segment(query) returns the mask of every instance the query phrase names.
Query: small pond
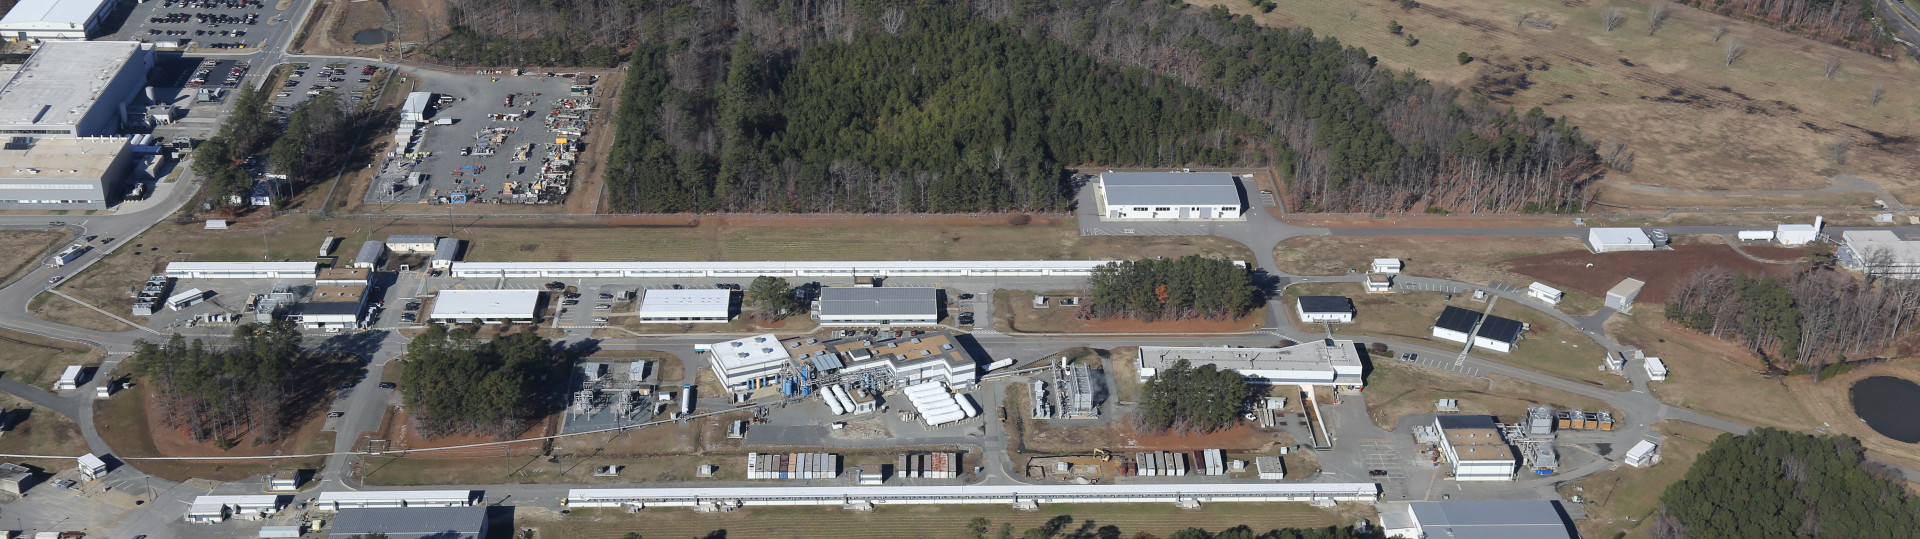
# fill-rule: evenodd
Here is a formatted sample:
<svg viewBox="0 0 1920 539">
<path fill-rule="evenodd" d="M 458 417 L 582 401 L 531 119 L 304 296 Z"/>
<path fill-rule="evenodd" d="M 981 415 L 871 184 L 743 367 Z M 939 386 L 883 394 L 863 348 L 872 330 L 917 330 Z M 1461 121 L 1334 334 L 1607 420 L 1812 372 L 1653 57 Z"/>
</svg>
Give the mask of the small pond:
<svg viewBox="0 0 1920 539">
<path fill-rule="evenodd" d="M 366 29 L 355 33 L 352 37 L 352 41 L 356 44 L 365 45 L 380 44 L 392 41 L 395 37 L 394 33 L 388 30 L 382 29 Z"/>
<path fill-rule="evenodd" d="M 1873 430 L 1896 440 L 1909 443 L 1920 443 L 1920 417 L 1914 414 L 1914 410 L 1920 410 L 1920 384 L 1901 378 L 1886 376 L 1872 376 L 1855 383 L 1850 390 L 1851 403 L 1856 414 L 1866 422 Z"/>
</svg>

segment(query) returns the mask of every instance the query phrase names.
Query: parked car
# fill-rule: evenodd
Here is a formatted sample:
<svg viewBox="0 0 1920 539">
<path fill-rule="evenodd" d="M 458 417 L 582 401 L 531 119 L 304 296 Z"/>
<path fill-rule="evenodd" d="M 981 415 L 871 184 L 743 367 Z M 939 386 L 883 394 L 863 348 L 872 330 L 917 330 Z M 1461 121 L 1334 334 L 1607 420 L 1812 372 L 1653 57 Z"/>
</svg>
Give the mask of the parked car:
<svg viewBox="0 0 1920 539">
<path fill-rule="evenodd" d="M 352 382 L 345 382 L 339 385 L 339 389 L 344 390 L 353 388 L 356 384 Z"/>
<path fill-rule="evenodd" d="M 604 303 L 596 304 L 595 307 L 596 310 L 610 310 L 612 305 Z"/>
<path fill-rule="evenodd" d="M 602 317 L 597 317 L 592 320 L 597 323 L 607 323 L 609 318 Z"/>
<path fill-rule="evenodd" d="M 974 298 L 973 294 L 968 293 L 964 293 L 959 295 L 959 300 L 970 300 Z"/>
<path fill-rule="evenodd" d="M 1376 477 L 1380 477 L 1388 475 L 1388 471 L 1381 469 L 1375 469 L 1368 472 L 1370 476 Z"/>
<path fill-rule="evenodd" d="M 393 389 L 397 387 L 396 383 L 388 382 L 383 382 L 377 385 L 383 389 Z"/>
<path fill-rule="evenodd" d="M 327 413 L 327 417 L 332 418 L 344 417 L 344 412 L 340 411 L 331 411 Z"/>
</svg>

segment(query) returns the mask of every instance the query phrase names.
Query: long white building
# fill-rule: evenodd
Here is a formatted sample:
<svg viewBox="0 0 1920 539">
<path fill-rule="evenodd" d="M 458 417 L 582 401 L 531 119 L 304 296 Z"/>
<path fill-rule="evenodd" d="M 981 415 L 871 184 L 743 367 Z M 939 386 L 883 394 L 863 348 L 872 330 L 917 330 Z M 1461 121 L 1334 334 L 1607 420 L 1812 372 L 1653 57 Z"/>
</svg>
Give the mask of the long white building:
<svg viewBox="0 0 1920 539">
<path fill-rule="evenodd" d="M 426 490 L 422 491 L 329 491 L 320 493 L 314 501 L 314 507 L 321 511 L 337 511 L 342 509 L 412 507 L 457 507 L 475 505 L 481 500 L 481 492 L 468 490 Z"/>
<path fill-rule="evenodd" d="M 514 322 L 533 322 L 537 313 L 541 292 L 537 290 L 440 290 L 436 295 L 429 319 L 437 322 L 460 323 L 471 321 L 483 323 Z"/>
<path fill-rule="evenodd" d="M 637 313 L 641 321 L 651 323 L 694 322 L 724 322 L 731 319 L 733 312 L 733 291 L 724 289 L 650 289 L 645 291 Z"/>
<path fill-rule="evenodd" d="M 34 40 L 87 40 L 100 32 L 100 25 L 120 2 L 116 0 L 21 0 L 4 17 L 0 17 L 0 38 L 9 41 Z"/>
<path fill-rule="evenodd" d="M 313 262 L 172 262 L 167 265 L 165 275 L 170 278 L 181 279 L 224 279 L 228 278 L 243 279 L 316 279 L 318 274 L 318 264 Z"/>
<path fill-rule="evenodd" d="M 1108 260 L 1064 261 L 834 261 L 812 262 L 775 261 L 759 262 L 456 262 L 452 264 L 452 276 L 459 278 L 571 278 L 597 277 L 656 278 L 712 277 L 725 278 L 779 277 L 948 276 L 1088 276 L 1096 268 L 1116 261 Z"/>
<path fill-rule="evenodd" d="M 939 319 L 939 290 L 935 288 L 857 287 L 834 287 L 821 290 L 820 298 L 813 303 L 810 316 L 823 326 L 927 326 L 936 324 Z"/>
<path fill-rule="evenodd" d="M 1377 501 L 1380 487 L 1373 483 L 1302 483 L 1160 484 L 1080 485 L 988 485 L 760 488 L 633 488 L 569 490 L 565 503 L 570 507 L 685 507 L 713 503 L 737 503 L 741 505 L 818 505 L 839 506 L 859 501 L 882 505 L 969 504 L 1009 504 L 1028 501 L 1039 503 L 1113 503 L 1242 502 Z"/>
<path fill-rule="evenodd" d="M 0 68 L 0 136 L 60 137 L 116 135 L 129 116 L 125 108 L 139 96 L 156 61 L 152 45 L 128 41 L 56 41 L 43 44 L 27 61 L 9 75 L 7 70 Z"/>
<path fill-rule="evenodd" d="M 1210 364 L 1218 368 L 1236 370 L 1251 383 L 1271 385 L 1297 385 L 1351 387 L 1362 387 L 1362 364 L 1354 341 L 1327 339 L 1280 348 L 1170 347 L 1142 346 L 1135 363 L 1142 383 L 1181 360 L 1186 360 L 1192 368 Z"/>
</svg>

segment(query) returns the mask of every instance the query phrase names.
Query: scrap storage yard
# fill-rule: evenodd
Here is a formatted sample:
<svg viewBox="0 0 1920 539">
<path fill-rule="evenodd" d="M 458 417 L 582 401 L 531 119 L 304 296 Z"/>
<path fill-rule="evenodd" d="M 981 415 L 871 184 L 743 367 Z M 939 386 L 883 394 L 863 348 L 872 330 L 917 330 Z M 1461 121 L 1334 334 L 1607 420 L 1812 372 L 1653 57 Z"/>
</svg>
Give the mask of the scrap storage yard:
<svg viewBox="0 0 1920 539">
<path fill-rule="evenodd" d="M 473 91 L 413 92 L 402 107 L 401 122 L 393 134 L 393 149 L 373 179 L 363 201 L 368 204 L 420 203 L 433 205 L 483 203 L 563 204 L 573 187 L 573 173 L 596 104 L 591 91 L 595 76 L 583 74 L 528 74 L 484 72 L 495 83 L 473 86 Z M 534 132 L 533 121 L 544 131 Z M 423 87 L 434 88 L 431 79 Z"/>
</svg>

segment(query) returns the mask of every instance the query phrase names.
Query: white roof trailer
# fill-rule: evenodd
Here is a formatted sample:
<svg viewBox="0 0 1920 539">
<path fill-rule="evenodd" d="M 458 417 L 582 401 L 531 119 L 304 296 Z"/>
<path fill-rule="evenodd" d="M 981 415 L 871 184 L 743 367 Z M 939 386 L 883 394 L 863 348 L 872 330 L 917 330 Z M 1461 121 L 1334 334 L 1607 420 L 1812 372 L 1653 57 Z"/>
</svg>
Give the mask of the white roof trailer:
<svg viewBox="0 0 1920 539">
<path fill-rule="evenodd" d="M 341 509 L 364 508 L 425 507 L 457 507 L 475 505 L 481 497 L 481 491 L 459 490 L 421 490 L 417 491 L 330 491 L 321 493 L 315 500 L 316 508 L 323 511 L 336 511 Z"/>
</svg>

